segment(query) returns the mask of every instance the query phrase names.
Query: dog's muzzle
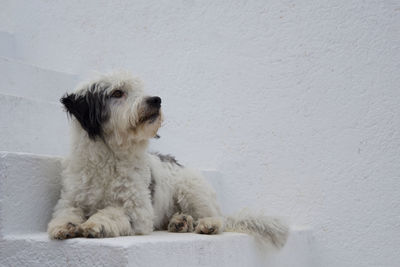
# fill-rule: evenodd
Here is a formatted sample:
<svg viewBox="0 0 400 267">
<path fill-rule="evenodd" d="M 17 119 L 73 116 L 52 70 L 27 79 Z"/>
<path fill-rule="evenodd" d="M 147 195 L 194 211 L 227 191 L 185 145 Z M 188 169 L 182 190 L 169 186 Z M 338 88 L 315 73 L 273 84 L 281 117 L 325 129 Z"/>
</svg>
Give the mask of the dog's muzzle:
<svg viewBox="0 0 400 267">
<path fill-rule="evenodd" d="M 144 115 L 141 120 L 141 122 L 147 122 L 151 123 L 155 121 L 158 117 L 160 114 L 161 102 L 161 98 L 157 96 L 152 96 L 154 97 L 147 97 L 145 100 L 146 105 Z"/>
</svg>

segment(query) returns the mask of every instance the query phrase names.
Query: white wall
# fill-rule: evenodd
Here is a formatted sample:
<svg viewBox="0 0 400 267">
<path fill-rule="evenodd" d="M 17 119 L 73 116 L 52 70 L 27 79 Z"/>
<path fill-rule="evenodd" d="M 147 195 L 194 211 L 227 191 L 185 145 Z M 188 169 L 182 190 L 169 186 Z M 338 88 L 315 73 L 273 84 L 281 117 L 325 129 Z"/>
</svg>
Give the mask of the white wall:
<svg viewBox="0 0 400 267">
<path fill-rule="evenodd" d="M 74 73 L 87 73 L 92 70 L 128 69 L 142 77 L 149 91 L 162 97 L 167 120 L 161 132 L 162 139 L 154 142 L 158 150 L 175 154 L 182 163 L 202 168 L 216 168 L 225 174 L 224 186 L 231 205 L 226 210 L 231 213 L 241 207 L 249 207 L 269 213 L 289 216 L 295 224 L 310 225 L 315 229 L 316 266 L 398 266 L 400 241 L 400 156 L 400 3 L 396 1 L 227 1 L 36 1 L 2 0 L 0 12 L 0 29 L 16 33 L 18 54 L 27 61 L 56 70 Z"/>
</svg>

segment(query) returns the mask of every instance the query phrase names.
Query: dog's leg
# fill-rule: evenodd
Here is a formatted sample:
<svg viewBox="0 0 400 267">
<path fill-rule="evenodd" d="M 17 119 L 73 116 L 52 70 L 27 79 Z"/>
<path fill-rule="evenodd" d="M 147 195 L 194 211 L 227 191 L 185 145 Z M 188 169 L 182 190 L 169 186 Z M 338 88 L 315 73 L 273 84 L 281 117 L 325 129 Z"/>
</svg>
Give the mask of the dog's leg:
<svg viewBox="0 0 400 267">
<path fill-rule="evenodd" d="M 193 232 L 194 228 L 193 220 L 192 216 L 183 214 L 181 213 L 175 213 L 171 218 L 168 225 L 168 231 L 171 232 L 185 233 L 186 232 Z"/>
<path fill-rule="evenodd" d="M 195 232 L 199 234 L 210 234 L 208 235 L 214 234 L 218 234 L 224 231 L 224 221 L 222 217 L 203 217 L 205 218 L 200 218 L 196 223 L 196 225 Z"/>
<path fill-rule="evenodd" d="M 215 192 L 205 181 L 200 175 L 189 170 L 185 170 L 180 174 L 183 176 L 176 185 L 177 189 L 175 195 L 175 199 L 177 200 L 178 208 L 183 214 L 190 214 L 196 221 L 194 224 L 195 232 L 201 234 L 216 234 L 222 232 L 224 228 L 224 220 L 220 213 L 219 207 L 217 203 Z"/>
<path fill-rule="evenodd" d="M 79 230 L 80 234 L 84 237 L 92 238 L 111 237 L 131 235 L 132 231 L 129 218 L 126 214 L 123 208 L 119 207 L 107 207 L 97 212 L 90 217 L 87 221 L 80 225 Z"/>
<path fill-rule="evenodd" d="M 69 205 L 67 201 L 60 199 L 57 205 L 56 205 L 52 220 L 48 223 L 48 234 L 51 239 L 64 239 L 76 237 L 80 236 L 77 229 L 80 224 L 84 221 L 84 217 L 83 212 L 80 208 L 76 208 Z"/>
<path fill-rule="evenodd" d="M 143 209 L 138 208 L 132 211 L 127 210 L 121 207 L 110 207 L 100 210 L 89 218 L 86 222 L 80 225 L 79 230 L 82 236 L 92 238 L 111 237 L 124 236 L 138 234 L 149 234 L 153 229 L 153 224 L 152 220 L 146 220 L 147 216 L 141 217 L 143 213 Z M 131 219 L 135 217 L 135 220 Z"/>
</svg>

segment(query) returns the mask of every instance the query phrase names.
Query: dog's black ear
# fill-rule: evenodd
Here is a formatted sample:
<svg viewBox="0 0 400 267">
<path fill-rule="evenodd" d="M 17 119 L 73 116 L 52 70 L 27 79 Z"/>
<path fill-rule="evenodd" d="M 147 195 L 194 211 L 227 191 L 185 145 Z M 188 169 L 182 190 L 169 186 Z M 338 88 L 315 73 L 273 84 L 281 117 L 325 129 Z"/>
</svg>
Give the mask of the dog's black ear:
<svg viewBox="0 0 400 267">
<path fill-rule="evenodd" d="M 97 136 L 102 136 L 102 123 L 108 119 L 108 112 L 106 104 L 106 98 L 103 93 L 98 92 L 94 92 L 88 91 L 85 95 L 67 94 L 62 97 L 60 101 L 64 106 L 66 110 L 70 115 L 75 117 L 79 122 L 82 128 L 88 133 L 89 137 L 94 140 Z"/>
</svg>

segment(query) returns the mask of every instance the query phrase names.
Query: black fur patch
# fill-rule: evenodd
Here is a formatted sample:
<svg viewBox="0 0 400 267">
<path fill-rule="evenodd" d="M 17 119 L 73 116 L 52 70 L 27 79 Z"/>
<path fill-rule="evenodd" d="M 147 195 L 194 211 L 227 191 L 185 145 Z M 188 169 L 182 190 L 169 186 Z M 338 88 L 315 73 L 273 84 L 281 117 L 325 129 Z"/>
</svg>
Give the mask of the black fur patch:
<svg viewBox="0 0 400 267">
<path fill-rule="evenodd" d="M 149 188 L 151 197 L 152 203 L 154 203 L 154 199 L 155 189 L 156 184 L 155 180 L 153 176 L 153 172 L 151 170 L 151 181 L 148 188 Z"/>
<path fill-rule="evenodd" d="M 105 93 L 105 90 L 94 90 L 95 84 L 92 88 L 87 91 L 85 95 L 67 94 L 62 97 L 60 101 L 64 106 L 69 114 L 74 116 L 79 122 L 83 129 L 88 133 L 89 137 L 94 140 L 97 137 L 101 137 L 103 133 L 102 125 L 109 117 L 109 111 L 107 107 L 107 101 L 108 97 Z"/>
<path fill-rule="evenodd" d="M 178 165 L 178 166 L 183 167 L 180 163 L 178 163 L 174 156 L 168 154 L 166 155 L 158 153 L 154 153 L 155 155 L 159 157 L 159 159 L 163 162 L 167 162 Z"/>
</svg>

